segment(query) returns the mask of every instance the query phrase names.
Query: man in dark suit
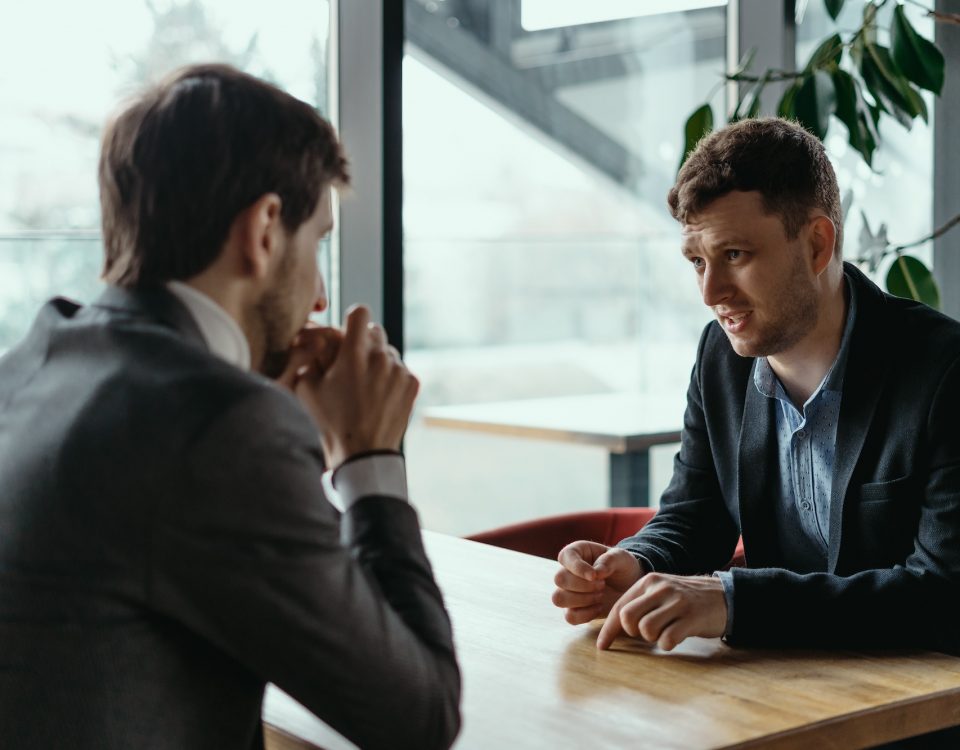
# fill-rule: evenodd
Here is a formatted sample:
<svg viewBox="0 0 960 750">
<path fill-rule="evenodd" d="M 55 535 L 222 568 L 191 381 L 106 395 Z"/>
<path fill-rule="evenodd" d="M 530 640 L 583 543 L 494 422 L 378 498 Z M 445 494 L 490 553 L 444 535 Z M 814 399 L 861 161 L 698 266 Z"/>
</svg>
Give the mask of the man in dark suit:
<svg viewBox="0 0 960 750">
<path fill-rule="evenodd" d="M 449 621 L 421 542 L 416 514 L 407 501 L 401 443 L 418 385 L 362 306 L 348 313 L 344 330 L 304 327 L 309 311 L 327 306 L 317 263 L 317 243 L 332 229 L 331 191 L 349 182 L 345 159 L 332 129 L 312 108 L 275 88 L 226 66 L 185 68 L 131 102 L 106 128 L 99 162 L 107 291 L 89 307 L 55 298 L 42 309 L 26 338 L 0 361 L 0 748 L 262 748 L 261 705 L 265 682 L 274 682 L 361 748 L 441 748 L 450 746 L 459 728 L 459 678 Z M 334 471 L 325 480 L 345 507 L 342 515 L 328 502 L 321 483 L 325 465 Z M 271 369 L 279 383 L 258 373 Z"/>
<path fill-rule="evenodd" d="M 706 137 L 686 162 L 667 201 L 682 227 L 682 252 L 690 261 L 704 301 L 717 317 L 703 332 L 690 384 L 680 450 L 657 516 L 637 534 L 610 548 L 581 540 L 562 550 L 554 600 L 574 625 L 606 616 L 597 645 L 607 649 L 621 631 L 671 649 L 689 636 L 725 637 L 733 646 L 923 647 L 960 653 L 954 610 L 960 573 L 960 325 L 923 305 L 886 295 L 853 266 L 841 262 L 842 218 L 836 178 L 820 142 L 791 122 L 769 119 L 739 122 Z M 728 562 L 742 533 L 747 567 L 714 574 Z"/>
</svg>

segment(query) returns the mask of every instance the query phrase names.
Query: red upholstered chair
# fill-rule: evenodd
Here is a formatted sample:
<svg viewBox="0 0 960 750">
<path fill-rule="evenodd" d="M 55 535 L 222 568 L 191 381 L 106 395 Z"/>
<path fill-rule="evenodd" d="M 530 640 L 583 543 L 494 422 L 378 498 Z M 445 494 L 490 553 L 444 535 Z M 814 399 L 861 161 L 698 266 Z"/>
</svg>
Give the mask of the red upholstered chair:
<svg viewBox="0 0 960 750">
<path fill-rule="evenodd" d="M 657 509 L 647 508 L 616 508 L 607 510 L 582 512 L 546 517 L 474 534 L 466 537 L 471 540 L 555 560 L 563 547 L 576 540 L 589 540 L 610 546 L 635 533 L 655 515 Z M 745 565 L 742 538 L 729 565 L 733 567 Z"/>
</svg>

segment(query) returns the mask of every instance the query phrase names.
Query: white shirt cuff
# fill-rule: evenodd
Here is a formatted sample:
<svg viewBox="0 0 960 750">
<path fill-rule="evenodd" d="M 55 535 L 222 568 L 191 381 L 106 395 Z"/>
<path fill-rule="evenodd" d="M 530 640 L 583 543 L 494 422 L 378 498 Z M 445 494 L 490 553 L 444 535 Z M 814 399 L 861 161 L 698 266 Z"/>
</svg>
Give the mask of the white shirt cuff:
<svg viewBox="0 0 960 750">
<path fill-rule="evenodd" d="M 390 454 L 369 456 L 345 463 L 334 472 L 325 472 L 323 476 L 323 486 L 331 502 L 341 510 L 346 510 L 359 499 L 371 495 L 391 497 L 407 502 L 408 495 L 404 456 Z"/>
</svg>

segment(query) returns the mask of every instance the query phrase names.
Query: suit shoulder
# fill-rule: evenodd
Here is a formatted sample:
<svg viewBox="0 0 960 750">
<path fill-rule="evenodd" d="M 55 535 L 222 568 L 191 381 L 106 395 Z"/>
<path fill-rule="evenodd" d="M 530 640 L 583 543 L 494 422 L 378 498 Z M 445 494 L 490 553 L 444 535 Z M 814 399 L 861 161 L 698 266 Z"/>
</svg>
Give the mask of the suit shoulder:
<svg viewBox="0 0 960 750">
<path fill-rule="evenodd" d="M 911 359 L 918 359 L 930 362 L 952 362 L 960 357 L 960 322 L 955 320 L 924 304 L 887 295 L 887 305 L 896 323 L 899 335 L 895 339 L 895 348 L 891 346 L 891 353 L 901 357 L 906 354 Z"/>
</svg>

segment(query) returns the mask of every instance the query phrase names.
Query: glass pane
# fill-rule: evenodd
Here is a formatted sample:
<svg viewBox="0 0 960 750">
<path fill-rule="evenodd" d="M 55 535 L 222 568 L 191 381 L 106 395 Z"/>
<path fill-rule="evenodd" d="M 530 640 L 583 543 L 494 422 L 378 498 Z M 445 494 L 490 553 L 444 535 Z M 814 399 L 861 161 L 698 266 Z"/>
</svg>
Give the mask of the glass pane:
<svg viewBox="0 0 960 750">
<path fill-rule="evenodd" d="M 844 255 L 848 258 L 858 257 L 858 241 L 865 213 L 870 230 L 875 234 L 882 223 L 888 224 L 888 237 L 895 245 L 917 240 L 932 231 L 932 193 L 933 147 L 932 128 L 918 120 L 908 132 L 885 114 L 880 121 L 881 145 L 874 155 L 874 169 L 870 169 L 856 151 L 849 146 L 847 130 L 835 117 L 831 121 L 825 144 L 836 171 L 842 195 L 852 194 L 853 201 L 845 222 Z M 863 3 L 846 3 L 836 22 L 831 20 L 821 0 L 810 0 L 805 6 L 797 31 L 797 63 L 804 66 L 819 44 L 830 34 L 839 32 L 845 40 L 860 25 Z M 906 3 L 903 7 L 913 27 L 928 39 L 933 37 L 934 23 L 921 8 Z M 889 46 L 889 30 L 893 4 L 882 7 L 878 15 L 878 43 Z M 932 264 L 932 244 L 910 251 L 928 264 Z M 932 120 L 934 103 L 932 94 L 922 92 Z M 880 284 L 887 274 L 885 264 L 874 277 Z"/>
<path fill-rule="evenodd" d="M 607 505 L 607 454 L 602 448 L 495 436 L 423 425 L 422 416 L 438 406 L 605 393 L 636 393 L 678 402 L 677 428 L 698 338 L 710 315 L 699 299 L 693 274 L 679 252 L 679 228 L 667 211 L 665 198 L 681 157 L 683 121 L 717 82 L 725 57 L 725 8 L 714 2 L 692 10 L 646 14 L 594 23 L 527 30 L 521 24 L 521 3 L 407 0 L 407 55 L 404 62 L 405 310 L 406 358 L 424 385 L 407 441 L 411 490 L 427 527 L 458 534 L 545 514 Z M 663 449 L 654 460 L 654 493 L 669 478 L 672 449 Z M 549 6 L 559 14 L 589 4 L 553 0 Z"/>
<path fill-rule="evenodd" d="M 329 4 L 326 0 L 280 0 L 272 4 L 269 25 L 259 6 L 220 0 L 188 0 L 184 2 L 105 0 L 92 9 L 85 4 L 39 0 L 11 5 L 0 28 L 0 151 L 0 353 L 21 337 L 40 304 L 55 293 L 89 302 L 98 292 L 101 257 L 96 171 L 100 129 L 109 113 L 128 95 L 180 65 L 204 61 L 226 62 L 274 82 L 325 112 L 327 108 Z M 42 34 L 23 34 L 23 29 L 44 29 Z"/>
</svg>

